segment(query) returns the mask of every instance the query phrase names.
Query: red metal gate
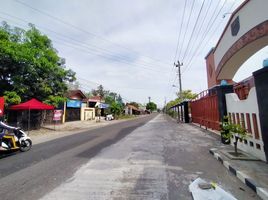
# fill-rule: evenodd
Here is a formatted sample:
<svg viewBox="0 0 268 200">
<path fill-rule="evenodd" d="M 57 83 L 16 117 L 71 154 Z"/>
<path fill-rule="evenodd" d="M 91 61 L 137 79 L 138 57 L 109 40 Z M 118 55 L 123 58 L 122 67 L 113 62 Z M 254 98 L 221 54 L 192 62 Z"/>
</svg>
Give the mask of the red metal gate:
<svg viewBox="0 0 268 200">
<path fill-rule="evenodd" d="M 220 120 L 219 114 L 218 101 L 218 97 L 216 93 L 211 93 L 207 90 L 201 93 L 200 93 L 197 99 L 191 102 L 191 106 L 192 122 L 197 123 L 208 128 L 210 128 L 216 130 L 220 130 L 220 125 L 219 118 Z"/>
</svg>

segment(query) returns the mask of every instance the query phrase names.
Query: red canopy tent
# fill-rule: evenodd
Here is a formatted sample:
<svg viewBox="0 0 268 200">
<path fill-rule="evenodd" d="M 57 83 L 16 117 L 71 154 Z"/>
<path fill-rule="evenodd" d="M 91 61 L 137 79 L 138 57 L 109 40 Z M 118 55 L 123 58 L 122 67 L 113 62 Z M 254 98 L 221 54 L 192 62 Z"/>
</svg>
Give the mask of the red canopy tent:
<svg viewBox="0 0 268 200">
<path fill-rule="evenodd" d="M 53 110 L 54 108 L 55 107 L 41 102 L 34 98 L 30 100 L 20 104 L 11 106 L 9 109 L 12 110 L 28 110 L 28 130 L 29 132 L 30 124 L 30 110 Z"/>
<path fill-rule="evenodd" d="M 9 109 L 14 110 L 53 110 L 54 108 L 55 107 L 41 102 L 37 100 L 34 98 L 26 102 L 16 105 L 11 106 Z"/>
</svg>

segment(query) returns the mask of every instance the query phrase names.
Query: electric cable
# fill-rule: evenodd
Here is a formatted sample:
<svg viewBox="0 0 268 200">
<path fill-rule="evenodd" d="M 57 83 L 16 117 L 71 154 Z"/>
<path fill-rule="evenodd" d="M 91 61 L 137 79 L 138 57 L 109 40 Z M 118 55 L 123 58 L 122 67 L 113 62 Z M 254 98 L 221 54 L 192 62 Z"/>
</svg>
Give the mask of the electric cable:
<svg viewBox="0 0 268 200">
<path fill-rule="evenodd" d="M 188 28 L 190 20 L 192 15 L 193 9 L 195 2 L 195 0 L 193 0 L 192 3 L 189 16 L 187 21 L 186 30 L 185 30 L 182 42 L 182 45 L 180 49 L 178 58 L 180 58 L 181 52 L 184 46 L 185 37 L 187 32 L 188 32 Z"/>
<path fill-rule="evenodd" d="M 163 73 L 167 73 L 163 71 L 156 70 L 152 68 L 146 67 L 148 66 L 142 63 L 140 65 L 139 63 L 135 64 L 128 62 L 123 57 L 115 56 L 111 54 L 106 53 L 105 55 L 99 54 L 97 54 L 98 52 L 103 53 L 103 49 L 97 49 L 99 48 L 94 49 L 88 46 L 84 46 L 86 45 L 80 41 L 56 32 L 47 28 L 37 25 L 37 27 L 44 29 L 57 35 L 56 37 L 58 37 L 59 34 L 61 36 L 59 37 L 64 37 L 77 43 L 79 44 L 75 44 L 69 41 L 65 41 L 61 38 L 59 40 L 66 42 L 67 42 L 68 46 L 72 47 L 74 47 L 70 45 L 78 45 L 80 46 L 75 48 L 78 49 L 82 50 L 80 51 L 84 51 L 84 50 L 80 48 L 80 47 L 86 48 L 86 50 L 90 50 L 90 52 L 88 51 L 86 51 L 92 54 L 92 53 L 110 60 L 111 57 L 116 58 L 118 59 L 113 61 L 122 63 L 127 64 L 138 67 L 156 72 Z M 0 11 L 0 13 L 4 14 L 17 19 L 26 23 L 28 23 L 27 21 L 22 19 Z M 6 19 L 2 17 L 5 21 Z M 58 43 L 62 45 L 60 42 Z M 121 60 L 118 60 L 119 59 Z"/>
<path fill-rule="evenodd" d="M 140 55 L 138 52 L 115 43 L 94 33 L 87 31 L 81 28 L 63 20 L 59 18 L 41 10 L 34 7 L 26 3 L 19 0 L 12 0 L 14 1 L 19 4 L 20 4 L 46 16 L 63 24 L 69 27 L 73 27 L 72 28 L 84 33 L 88 34 L 94 37 L 118 47 L 125 49 L 138 55 Z M 166 62 L 166 63 L 160 60 L 143 55 L 143 56 L 156 61 L 162 63 L 166 65 L 170 63 Z"/>
<path fill-rule="evenodd" d="M 190 37 L 190 38 L 187 45 L 186 49 L 182 58 L 182 64 L 183 62 L 185 57 L 186 57 L 189 47 L 190 44 L 192 40 L 193 36 L 194 33 L 197 25 L 199 21 L 201 12 L 202 12 L 205 1 L 206 0 L 203 0 L 202 4 L 200 9 L 196 20 L 192 31 Z"/>
</svg>

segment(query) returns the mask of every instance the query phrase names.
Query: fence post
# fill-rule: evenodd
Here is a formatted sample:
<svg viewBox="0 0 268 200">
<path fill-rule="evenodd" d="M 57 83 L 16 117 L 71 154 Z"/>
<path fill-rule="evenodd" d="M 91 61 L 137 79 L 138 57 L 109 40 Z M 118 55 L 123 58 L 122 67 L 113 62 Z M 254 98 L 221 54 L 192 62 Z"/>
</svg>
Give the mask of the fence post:
<svg viewBox="0 0 268 200">
<path fill-rule="evenodd" d="M 222 86 L 216 86 L 215 88 L 218 98 L 218 102 L 219 118 L 219 122 L 222 122 L 223 118 L 227 115 L 227 110 L 225 94 L 229 93 L 233 93 L 233 85 L 224 85 Z"/>
<path fill-rule="evenodd" d="M 189 110 L 188 101 L 184 101 L 183 103 L 184 111 L 184 121 L 185 123 L 189 123 L 190 122 L 189 117 Z"/>
<path fill-rule="evenodd" d="M 262 137 L 264 145 L 264 150 L 266 158 L 268 158 L 268 111 L 268 67 L 265 67 L 261 69 L 256 71 L 253 73 L 255 84 L 257 99 L 259 111 L 260 126 L 261 128 Z"/>
</svg>

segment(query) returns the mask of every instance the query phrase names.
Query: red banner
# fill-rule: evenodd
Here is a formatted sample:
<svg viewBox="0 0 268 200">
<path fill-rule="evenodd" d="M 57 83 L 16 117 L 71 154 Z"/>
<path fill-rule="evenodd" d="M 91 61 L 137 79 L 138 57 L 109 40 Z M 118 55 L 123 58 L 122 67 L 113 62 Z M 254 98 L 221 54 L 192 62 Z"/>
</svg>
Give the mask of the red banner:
<svg viewBox="0 0 268 200">
<path fill-rule="evenodd" d="M 4 97 L 0 97 L 0 116 L 3 116 L 4 114 Z"/>
<path fill-rule="evenodd" d="M 56 121 L 60 121 L 61 119 L 62 114 L 62 110 L 54 110 L 53 120 Z"/>
</svg>

